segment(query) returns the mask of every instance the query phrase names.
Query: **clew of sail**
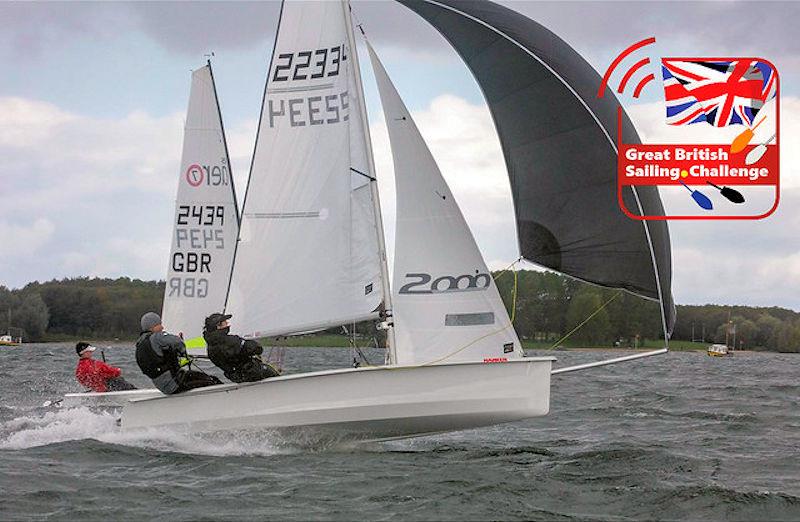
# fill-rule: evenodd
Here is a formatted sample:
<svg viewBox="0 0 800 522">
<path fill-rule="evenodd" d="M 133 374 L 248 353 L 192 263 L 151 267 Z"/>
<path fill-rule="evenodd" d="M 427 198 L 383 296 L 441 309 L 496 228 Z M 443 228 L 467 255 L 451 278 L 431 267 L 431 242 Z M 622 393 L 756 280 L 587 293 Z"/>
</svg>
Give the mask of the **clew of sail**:
<svg viewBox="0 0 800 522">
<path fill-rule="evenodd" d="M 181 333 L 190 348 L 206 346 L 202 337 L 203 319 L 212 313 L 221 311 L 224 306 L 238 226 L 238 213 L 232 175 L 210 63 L 193 72 L 191 89 L 185 125 L 184 140 L 175 211 L 174 230 L 162 313 L 164 324 L 172 331 Z"/>
<path fill-rule="evenodd" d="M 393 301 L 397 363 L 403 365 L 482 360 L 498 361 L 523 356 L 521 346 L 497 289 L 458 205 L 409 113 L 373 49 L 368 45 L 382 103 L 394 160 L 397 205 L 396 236 L 393 289 Z"/>
<path fill-rule="evenodd" d="M 304 332 L 377 317 L 383 297 L 375 205 L 371 183 L 374 178 L 367 152 L 361 113 L 364 109 L 358 88 L 345 11 L 339 2 L 284 2 L 269 71 L 251 171 L 242 212 L 242 222 L 226 310 L 234 315 L 237 328 L 243 335 L 252 337 Z"/>
</svg>

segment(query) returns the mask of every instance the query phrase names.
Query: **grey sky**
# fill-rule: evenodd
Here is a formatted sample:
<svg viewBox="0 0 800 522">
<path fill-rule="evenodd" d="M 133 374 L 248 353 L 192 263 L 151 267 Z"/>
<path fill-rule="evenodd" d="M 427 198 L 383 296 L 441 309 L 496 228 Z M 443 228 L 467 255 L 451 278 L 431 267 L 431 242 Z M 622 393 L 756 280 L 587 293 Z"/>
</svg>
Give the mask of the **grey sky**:
<svg viewBox="0 0 800 522">
<path fill-rule="evenodd" d="M 277 19 L 277 2 L 10 3 L 0 3 L 0 54 L 6 73 L 0 76 L 0 235 L 0 284 L 16 287 L 33 280 L 82 275 L 164 278 L 176 177 L 181 148 L 182 116 L 188 95 L 189 70 L 203 64 L 205 52 L 216 51 L 215 70 L 237 181 L 242 182 L 249 162 L 266 67 Z M 396 2 L 353 1 L 354 9 L 419 124 L 464 210 L 488 262 L 496 265 L 514 258 L 516 249 L 501 156 L 479 91 L 465 66 L 436 31 Z M 600 72 L 628 44 L 651 35 L 658 39 L 653 55 L 758 55 L 771 59 L 779 68 L 785 100 L 796 100 L 800 92 L 800 41 L 795 36 L 800 3 L 736 2 L 639 2 L 517 2 L 502 2 L 545 25 L 576 48 Z M 800 241 L 795 237 L 800 220 L 800 172 L 796 151 L 786 150 L 783 176 L 787 186 L 778 214 L 763 222 L 673 224 L 676 299 L 680 303 L 716 302 L 782 305 L 800 310 Z M 456 108 L 464 113 L 458 125 L 475 125 L 460 162 L 445 138 L 461 130 L 444 126 L 442 112 Z M 487 146 L 487 164 L 467 165 L 463 160 L 475 146 Z M 367 94 L 374 126 L 381 127 L 375 92 Z M 797 121 L 784 121 L 784 144 L 796 138 Z M 800 105 L 785 114 L 797 119 Z M 391 197 L 391 187 L 381 187 L 385 196 Z"/>
</svg>

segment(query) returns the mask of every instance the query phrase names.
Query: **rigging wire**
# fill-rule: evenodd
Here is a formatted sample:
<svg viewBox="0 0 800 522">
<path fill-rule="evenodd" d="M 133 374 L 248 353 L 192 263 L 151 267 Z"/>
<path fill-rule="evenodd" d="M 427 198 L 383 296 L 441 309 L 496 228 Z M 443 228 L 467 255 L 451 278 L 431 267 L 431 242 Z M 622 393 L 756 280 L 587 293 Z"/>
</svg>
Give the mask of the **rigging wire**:
<svg viewBox="0 0 800 522">
<path fill-rule="evenodd" d="M 458 349 L 443 356 L 443 357 L 418 365 L 419 366 L 426 366 L 435 364 L 447 359 L 459 353 L 485 338 L 495 335 L 513 327 L 515 317 L 518 286 L 518 272 L 515 267 L 522 259 L 522 255 L 506 268 L 494 276 L 493 279 L 495 281 L 505 273 L 511 270 L 514 276 L 514 282 L 512 292 L 512 300 L 510 320 L 506 326 L 495 331 L 490 332 L 479 337 Z"/>
<path fill-rule="evenodd" d="M 342 328 L 346 336 L 349 335 L 350 355 L 352 358 L 352 364 L 354 368 L 365 367 L 370 367 L 374 366 L 368 359 L 361 348 L 356 344 L 356 324 L 354 321 L 351 325 L 351 331 L 348 333 L 347 327 L 343 325 Z"/>
<path fill-rule="evenodd" d="M 568 338 L 579 329 L 588 322 L 608 305 L 613 301 L 620 295 L 622 294 L 622 290 L 620 290 L 610 298 L 584 320 L 550 347 L 546 350 L 552 350 L 559 346 L 562 342 Z"/>
</svg>

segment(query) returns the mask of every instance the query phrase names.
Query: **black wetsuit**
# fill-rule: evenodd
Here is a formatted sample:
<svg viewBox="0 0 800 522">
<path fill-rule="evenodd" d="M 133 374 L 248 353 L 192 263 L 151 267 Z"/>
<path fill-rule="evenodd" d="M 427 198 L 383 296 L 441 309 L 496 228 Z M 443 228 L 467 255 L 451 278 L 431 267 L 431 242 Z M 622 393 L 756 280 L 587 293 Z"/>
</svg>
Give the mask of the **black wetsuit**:
<svg viewBox="0 0 800 522">
<path fill-rule="evenodd" d="M 152 379 L 155 386 L 164 394 L 170 394 L 179 393 L 191 389 L 223 383 L 218 378 L 204 373 L 180 367 L 179 359 L 186 356 L 185 345 L 179 337 L 165 332 L 147 332 L 142 333 L 136 344 L 136 360 L 143 373 Z"/>
<path fill-rule="evenodd" d="M 226 377 L 236 383 L 257 381 L 280 375 L 272 366 L 263 362 L 259 356 L 263 353 L 263 349 L 256 341 L 244 339 L 238 336 L 229 334 L 229 328 L 203 332 L 207 344 L 207 353 L 211 361 L 218 367 L 223 370 Z"/>
</svg>

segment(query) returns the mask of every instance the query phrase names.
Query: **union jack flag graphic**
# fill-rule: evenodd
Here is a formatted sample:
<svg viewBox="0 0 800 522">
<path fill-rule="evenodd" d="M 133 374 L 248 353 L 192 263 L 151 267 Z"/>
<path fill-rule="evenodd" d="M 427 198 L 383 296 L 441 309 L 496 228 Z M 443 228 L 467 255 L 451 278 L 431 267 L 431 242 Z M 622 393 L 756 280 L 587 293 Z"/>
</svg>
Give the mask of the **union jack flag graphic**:
<svg viewBox="0 0 800 522">
<path fill-rule="evenodd" d="M 662 68 L 665 94 L 667 123 L 671 125 L 680 125 L 706 122 L 717 127 L 740 124 L 751 126 L 756 116 L 765 103 L 776 95 L 777 79 L 774 68 L 765 62 L 750 59 L 730 60 L 678 59 L 662 58 Z"/>
</svg>

